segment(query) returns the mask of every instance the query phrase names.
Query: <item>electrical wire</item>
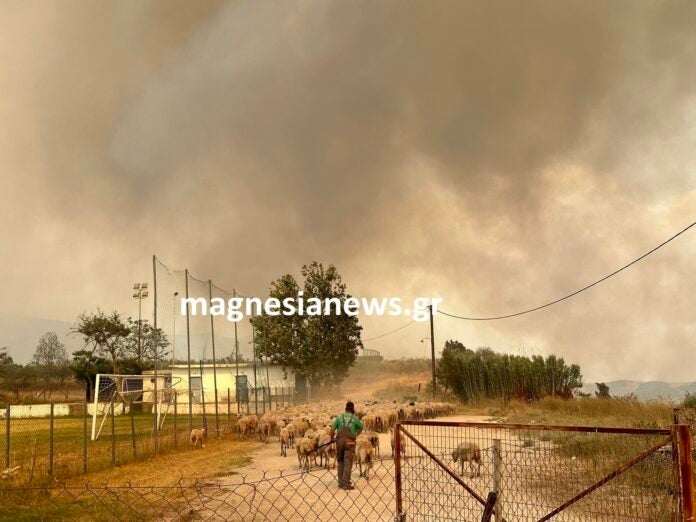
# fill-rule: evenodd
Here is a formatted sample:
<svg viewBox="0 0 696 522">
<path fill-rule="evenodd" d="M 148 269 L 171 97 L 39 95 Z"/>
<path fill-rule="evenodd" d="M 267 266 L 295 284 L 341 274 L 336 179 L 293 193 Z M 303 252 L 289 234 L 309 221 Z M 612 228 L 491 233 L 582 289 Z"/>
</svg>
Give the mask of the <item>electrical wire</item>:
<svg viewBox="0 0 696 522">
<path fill-rule="evenodd" d="M 366 342 L 376 340 L 387 336 L 397 332 L 404 329 L 405 328 L 416 322 L 415 320 L 411 320 L 411 321 L 393 330 L 377 336 L 375 337 L 370 338 L 366 339 L 363 339 L 362 342 Z"/>
<path fill-rule="evenodd" d="M 487 321 L 505 319 L 523 315 L 549 307 L 575 296 L 603 282 L 635 264 L 669 243 L 696 225 L 696 220 L 683 229 L 644 254 L 611 273 L 569 294 L 542 305 L 515 313 L 505 315 L 486 317 L 473 317 L 461 316 L 445 312 L 438 309 L 437 312 L 446 316 L 458 319 L 472 321 Z"/>
</svg>

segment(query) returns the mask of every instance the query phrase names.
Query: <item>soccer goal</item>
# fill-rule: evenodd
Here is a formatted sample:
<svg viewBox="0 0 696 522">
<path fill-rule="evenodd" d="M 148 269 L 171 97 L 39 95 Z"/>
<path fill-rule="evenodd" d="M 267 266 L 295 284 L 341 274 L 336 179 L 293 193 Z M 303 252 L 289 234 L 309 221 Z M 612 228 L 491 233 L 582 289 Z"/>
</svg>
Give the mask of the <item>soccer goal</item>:
<svg viewBox="0 0 696 522">
<path fill-rule="evenodd" d="M 154 382 L 154 375 L 97 374 L 96 378 L 92 417 L 92 425 L 91 440 L 97 440 L 100 435 L 108 417 L 113 413 L 120 412 L 131 412 L 135 405 L 148 403 L 152 404 L 152 414 L 156 416 L 156 426 L 159 431 L 175 399 L 176 392 L 170 378 L 164 379 L 158 383 L 157 397 L 155 397 Z"/>
</svg>

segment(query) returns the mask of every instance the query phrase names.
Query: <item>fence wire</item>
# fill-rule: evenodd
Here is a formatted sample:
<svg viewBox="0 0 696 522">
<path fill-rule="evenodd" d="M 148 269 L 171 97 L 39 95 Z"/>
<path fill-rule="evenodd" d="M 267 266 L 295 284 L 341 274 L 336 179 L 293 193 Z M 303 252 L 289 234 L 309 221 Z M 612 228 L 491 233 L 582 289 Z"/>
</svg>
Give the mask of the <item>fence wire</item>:
<svg viewBox="0 0 696 522">
<path fill-rule="evenodd" d="M 672 454 L 672 438 L 670 430 L 632 430 L 599 433 L 590 429 L 534 426 L 466 425 L 404 422 L 400 428 L 403 445 L 401 463 L 402 511 L 407 520 L 480 520 L 490 491 L 497 494 L 497 520 L 589 520 L 641 520 L 648 521 L 671 520 L 679 505 L 679 493 Z"/>
<path fill-rule="evenodd" d="M 363 521 L 392 520 L 394 515 L 394 464 L 392 458 L 375 461 L 369 479 L 359 478 L 357 468 L 354 474 L 356 489 L 352 491 L 338 490 L 335 469 L 314 469 L 310 472 L 272 473 L 224 478 L 214 482 L 180 480 L 176 485 L 163 487 L 87 485 L 77 487 L 59 484 L 46 488 L 0 488 L 0 515 L 11 512 L 17 517 L 40 508 L 42 513 L 48 513 L 51 519 L 80 520 L 262 520 L 287 521 L 321 520 L 326 522 L 342 520 Z"/>
</svg>

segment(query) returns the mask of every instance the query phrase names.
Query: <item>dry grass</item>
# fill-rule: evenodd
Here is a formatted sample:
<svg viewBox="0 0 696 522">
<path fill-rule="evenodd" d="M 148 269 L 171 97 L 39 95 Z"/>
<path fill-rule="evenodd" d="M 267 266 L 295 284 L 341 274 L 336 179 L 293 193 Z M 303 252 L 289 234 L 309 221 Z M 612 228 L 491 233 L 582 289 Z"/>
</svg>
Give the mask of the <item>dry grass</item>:
<svg viewBox="0 0 696 522">
<path fill-rule="evenodd" d="M 546 398 L 532 403 L 513 401 L 505 403 L 501 401 L 485 401 L 464 406 L 464 412 L 483 414 L 511 422 L 545 424 L 559 424 L 589 426 L 652 427 L 659 428 L 671 426 L 673 404 L 658 401 L 645 402 L 623 399 L 605 399 L 587 398 L 566 400 L 555 398 Z"/>
</svg>

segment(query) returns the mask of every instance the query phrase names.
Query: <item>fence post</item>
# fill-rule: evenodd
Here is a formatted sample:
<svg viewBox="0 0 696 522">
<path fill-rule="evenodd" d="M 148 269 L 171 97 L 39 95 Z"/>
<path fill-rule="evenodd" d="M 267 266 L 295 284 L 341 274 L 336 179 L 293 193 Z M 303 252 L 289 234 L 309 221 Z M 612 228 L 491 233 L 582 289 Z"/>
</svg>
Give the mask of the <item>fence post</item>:
<svg viewBox="0 0 696 522">
<path fill-rule="evenodd" d="M 135 459 L 137 456 L 136 441 L 135 428 L 134 417 L 132 407 L 132 403 L 130 409 L 129 407 L 131 430 L 132 448 L 133 458 Z M 155 419 L 155 423 L 157 422 Z M 155 417 L 156 420 L 156 414 Z"/>
<path fill-rule="evenodd" d="M 230 396 L 230 389 L 228 386 L 227 391 L 227 431 L 231 430 L 231 412 L 230 407 L 231 409 Z"/>
<path fill-rule="evenodd" d="M 177 401 L 178 396 L 175 392 L 174 395 L 174 409 L 173 414 L 174 412 L 173 427 L 174 431 L 173 436 L 173 444 L 175 450 L 177 447 L 177 435 L 178 431 L 177 420 L 177 409 L 178 399 Z"/>
<path fill-rule="evenodd" d="M 401 455 L 401 426 L 400 421 L 396 423 L 394 435 L 394 448 L 395 470 L 395 484 L 396 510 L 395 521 L 400 522 L 405 520 L 405 514 L 403 513 L 402 498 Z"/>
<path fill-rule="evenodd" d="M 11 408 L 8 402 L 6 406 L 5 439 L 5 469 L 10 468 L 10 441 L 11 425 L 10 420 Z"/>
<path fill-rule="evenodd" d="M 115 466 L 116 462 L 116 452 L 115 429 L 115 408 L 114 402 L 115 394 L 112 394 L 110 403 L 111 413 L 111 436 L 112 446 L 111 450 L 112 456 L 112 466 Z"/>
<path fill-rule="evenodd" d="M 496 494 L 495 499 L 495 505 L 494 509 L 496 522 L 504 520 L 503 514 L 502 497 L 501 487 L 502 479 L 502 448 L 500 439 L 493 439 L 493 492 Z"/>
<path fill-rule="evenodd" d="M 216 386 L 215 391 L 215 416 L 216 432 L 216 436 L 218 439 L 220 435 L 219 424 L 219 408 L 218 401 L 219 399 L 218 390 Z M 211 317 L 212 319 L 212 314 Z"/>
<path fill-rule="evenodd" d="M 87 458 L 88 454 L 87 449 L 87 429 L 88 407 L 88 402 L 85 400 L 83 403 L 83 431 L 82 450 L 83 472 L 85 474 L 87 473 L 88 465 Z"/>
<path fill-rule="evenodd" d="M 49 436 L 49 469 L 48 471 L 49 475 L 53 475 L 54 463 L 54 404 L 52 401 L 50 404 L 50 413 Z"/>
<path fill-rule="evenodd" d="M 680 495 L 682 516 L 684 521 L 693 521 L 695 513 L 694 508 L 694 483 L 692 471 L 692 442 L 690 426 L 685 424 L 675 425 L 673 430 L 676 431 L 676 435 L 678 450 L 678 458 L 680 489 Z"/>
</svg>

